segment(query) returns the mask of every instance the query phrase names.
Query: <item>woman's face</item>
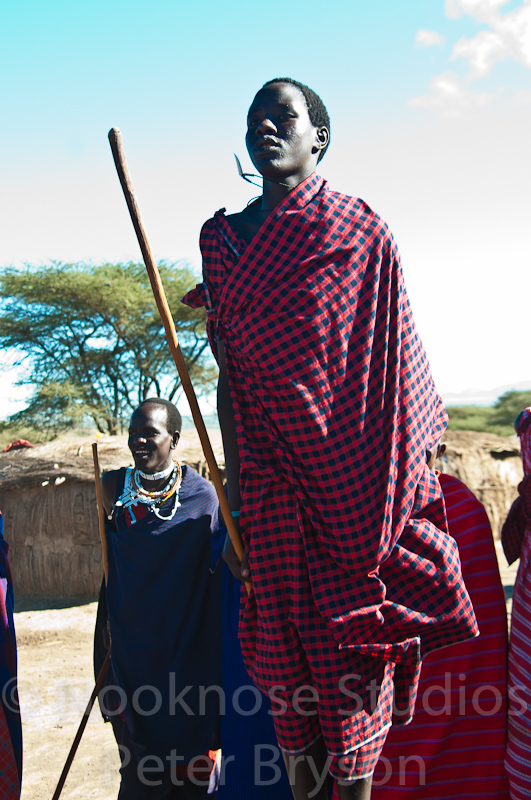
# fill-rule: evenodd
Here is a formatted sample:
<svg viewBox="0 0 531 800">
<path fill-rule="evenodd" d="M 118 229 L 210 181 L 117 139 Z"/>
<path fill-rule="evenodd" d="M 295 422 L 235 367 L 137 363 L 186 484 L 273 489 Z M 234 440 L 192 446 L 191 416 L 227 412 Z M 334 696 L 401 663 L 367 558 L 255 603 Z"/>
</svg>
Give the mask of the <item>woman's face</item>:
<svg viewBox="0 0 531 800">
<path fill-rule="evenodd" d="M 328 131 L 324 128 L 318 129 L 311 123 L 304 95 L 296 86 L 286 83 L 274 83 L 260 90 L 255 97 L 248 113 L 247 123 L 246 144 L 251 159 L 255 167 L 265 179 L 280 180 L 293 179 L 293 185 L 297 185 L 315 170 L 320 152 L 328 140 Z"/>
<path fill-rule="evenodd" d="M 163 406 L 155 405 L 146 405 L 136 410 L 130 419 L 128 445 L 135 463 L 135 467 L 149 474 L 155 473 L 166 469 L 171 463 L 173 451 L 176 447 L 179 436 L 177 432 L 170 434 L 167 429 L 167 410 Z"/>
</svg>

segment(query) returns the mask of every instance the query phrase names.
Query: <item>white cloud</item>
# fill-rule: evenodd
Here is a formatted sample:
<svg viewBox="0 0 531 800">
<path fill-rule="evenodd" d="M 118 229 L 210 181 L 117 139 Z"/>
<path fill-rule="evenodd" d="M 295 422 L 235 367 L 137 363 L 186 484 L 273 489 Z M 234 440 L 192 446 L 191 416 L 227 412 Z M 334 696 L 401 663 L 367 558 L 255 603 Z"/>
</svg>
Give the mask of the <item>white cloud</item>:
<svg viewBox="0 0 531 800">
<path fill-rule="evenodd" d="M 441 35 L 434 31 L 423 30 L 418 31 L 415 37 L 415 41 L 420 45 L 425 47 L 438 46 L 442 47 L 444 43 L 444 39 Z"/>
<path fill-rule="evenodd" d="M 520 106 L 531 105 L 531 91 L 527 90 L 519 90 L 512 98 L 514 105 Z"/>
<path fill-rule="evenodd" d="M 445 5 L 445 11 L 447 16 L 451 18 L 457 18 L 462 15 L 467 14 L 475 17 L 477 21 L 483 22 L 489 24 L 496 15 L 500 7 L 507 4 L 510 0 L 446 0 Z"/>
<path fill-rule="evenodd" d="M 481 78 L 488 74 L 496 61 L 511 59 L 531 69 L 531 0 L 524 0 L 521 6 L 513 11 L 503 14 L 500 10 L 509 0 L 446 0 L 446 12 L 449 17 L 456 17 L 466 14 L 472 16 L 476 21 L 486 24 L 489 29 L 481 31 L 470 39 L 460 39 L 454 47 L 452 58 L 464 58 L 468 60 L 471 71 L 470 76 L 473 79 Z"/>
<path fill-rule="evenodd" d="M 470 108 L 483 107 L 490 104 L 494 98 L 494 94 L 483 92 L 473 92 L 465 88 L 454 72 L 448 71 L 433 78 L 430 83 L 430 95 L 415 97 L 410 99 L 408 105 L 419 108 L 430 109 L 436 109 L 451 114 L 455 114 Z"/>
</svg>

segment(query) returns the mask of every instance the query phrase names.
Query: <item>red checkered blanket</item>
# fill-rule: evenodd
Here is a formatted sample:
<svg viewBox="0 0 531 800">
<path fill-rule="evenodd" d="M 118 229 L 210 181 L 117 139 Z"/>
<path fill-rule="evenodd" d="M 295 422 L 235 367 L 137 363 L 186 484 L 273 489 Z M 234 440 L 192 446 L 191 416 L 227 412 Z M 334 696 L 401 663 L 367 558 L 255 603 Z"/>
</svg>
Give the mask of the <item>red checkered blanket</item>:
<svg viewBox="0 0 531 800">
<path fill-rule="evenodd" d="M 338 644 L 398 661 L 419 634 L 427 651 L 475 635 L 473 611 L 460 574 L 456 543 L 446 535 L 444 517 L 437 528 L 416 495 L 425 471 L 426 449 L 440 439 L 447 418 L 412 318 L 396 245 L 386 225 L 363 201 L 332 192 L 322 178 L 314 174 L 286 196 L 247 246 L 220 211 L 203 226 L 201 240 L 206 280 L 183 299 L 189 306 L 207 306 L 209 338 L 223 337 L 241 459 L 242 511 L 241 522 L 244 539 L 251 535 L 254 510 L 267 496 L 267 484 L 280 479 L 291 486 L 313 529 L 308 575 L 315 601 Z M 256 492 L 256 478 L 262 479 L 263 491 Z"/>
</svg>

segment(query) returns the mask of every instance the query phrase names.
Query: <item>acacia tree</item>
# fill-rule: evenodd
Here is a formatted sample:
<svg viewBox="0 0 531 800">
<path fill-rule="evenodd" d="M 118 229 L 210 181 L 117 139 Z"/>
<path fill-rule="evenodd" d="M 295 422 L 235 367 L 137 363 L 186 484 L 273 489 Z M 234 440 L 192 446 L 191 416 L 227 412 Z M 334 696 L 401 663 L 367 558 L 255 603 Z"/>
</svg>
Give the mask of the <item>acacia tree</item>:
<svg viewBox="0 0 531 800">
<path fill-rule="evenodd" d="M 491 424 L 506 425 L 513 426 L 517 416 L 522 410 L 531 405 L 531 391 L 526 391 L 510 390 L 501 395 L 494 404 L 492 413 L 489 420 Z"/>
<path fill-rule="evenodd" d="M 0 346 L 15 349 L 20 355 L 18 362 L 27 365 L 27 376 L 21 382 L 36 387 L 27 408 L 10 417 L 9 423 L 25 423 L 38 427 L 52 435 L 77 423 L 88 414 L 102 433 L 116 434 L 133 409 L 149 395 L 162 395 L 174 401 L 181 385 L 167 344 L 144 265 L 134 263 L 96 265 L 53 263 L 49 266 L 19 270 L 8 268 L 0 271 Z M 199 392 L 212 390 L 216 372 L 204 331 L 204 311 L 181 305 L 181 297 L 197 280 L 187 264 L 161 262 L 159 268 L 174 318 L 181 348 L 193 382 Z"/>
</svg>

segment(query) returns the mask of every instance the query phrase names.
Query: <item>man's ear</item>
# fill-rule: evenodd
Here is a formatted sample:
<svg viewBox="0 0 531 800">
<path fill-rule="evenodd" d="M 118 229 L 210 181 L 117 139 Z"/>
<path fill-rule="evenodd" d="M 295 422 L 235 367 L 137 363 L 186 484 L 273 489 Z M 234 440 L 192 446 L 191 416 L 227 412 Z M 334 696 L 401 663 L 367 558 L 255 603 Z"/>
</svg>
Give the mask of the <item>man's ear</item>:
<svg viewBox="0 0 531 800">
<path fill-rule="evenodd" d="M 176 448 L 180 437 L 180 433 L 176 431 L 172 434 L 172 439 L 171 448 L 174 449 Z"/>
<path fill-rule="evenodd" d="M 329 142 L 330 137 L 329 132 L 327 128 L 323 126 L 323 127 L 316 129 L 316 150 L 319 151 L 325 149 Z"/>
</svg>

